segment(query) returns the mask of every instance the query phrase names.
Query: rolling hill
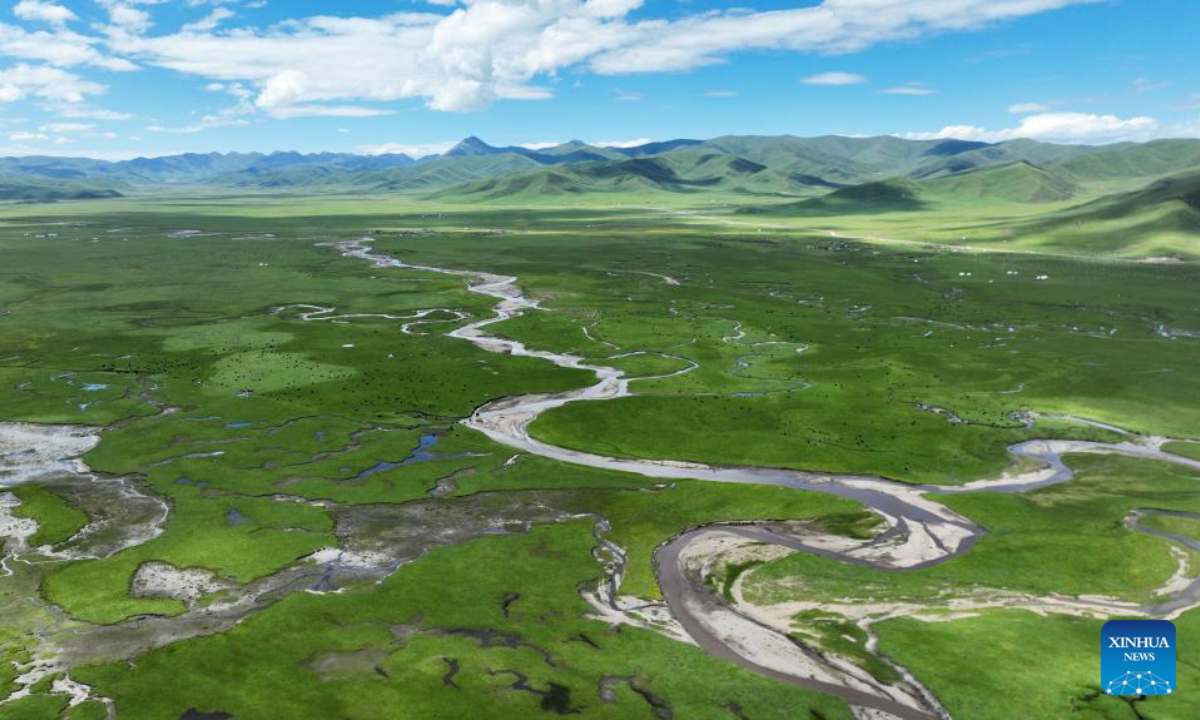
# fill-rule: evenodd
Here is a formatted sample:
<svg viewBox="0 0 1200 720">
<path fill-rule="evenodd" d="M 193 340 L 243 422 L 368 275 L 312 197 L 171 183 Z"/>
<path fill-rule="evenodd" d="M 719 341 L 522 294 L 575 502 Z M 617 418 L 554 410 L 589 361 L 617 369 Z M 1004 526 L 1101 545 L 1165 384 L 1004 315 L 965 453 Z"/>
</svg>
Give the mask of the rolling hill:
<svg viewBox="0 0 1200 720">
<path fill-rule="evenodd" d="M 613 162 L 588 162 L 548 169 L 544 168 L 512 176 L 495 178 L 456 185 L 435 193 L 431 197 L 443 200 L 472 201 L 509 201 L 587 193 L 644 192 L 696 192 L 711 184 L 705 181 L 696 181 L 680 176 L 663 158 L 634 158 Z"/>
<path fill-rule="evenodd" d="M 813 203 L 796 208 L 801 212 L 831 213 L 864 201 L 877 212 L 885 206 L 919 208 L 917 193 L 922 202 L 993 200 L 1003 202 L 1038 203 L 1061 202 L 1085 193 L 1089 187 L 1102 191 L 1133 188 L 1154 176 L 1200 166 L 1200 141 L 1190 140 L 1099 147 L 1016 140 L 993 144 L 955 140 L 915 141 L 892 137 L 856 138 L 829 136 L 816 138 L 743 136 L 727 136 L 701 142 L 685 141 L 622 149 L 596 148 L 577 141 L 537 151 L 489 146 L 471 137 L 462 152 L 495 154 L 517 152 L 539 164 L 558 166 L 551 175 L 532 168 L 530 177 L 448 189 L 436 195 L 443 200 L 496 201 L 526 197 L 538 186 L 550 197 L 566 194 L 611 193 L 629 189 L 650 192 L 716 192 L 804 199 L 833 189 L 866 184 L 864 199 L 851 192 L 830 197 L 825 205 Z M 896 197 L 897 185 L 881 187 L 873 185 L 889 178 L 911 179 L 919 184 L 905 196 Z M 654 172 L 627 163 L 626 157 L 662 160 Z M 545 154 L 555 158 L 588 157 L 584 162 L 546 161 Z"/>
<path fill-rule="evenodd" d="M 1000 201 L 1022 203 L 1048 203 L 1069 200 L 1080 192 L 1080 185 L 1063 174 L 1052 172 L 1026 161 L 1022 161 L 982 167 L 960 173 L 919 181 L 920 186 L 930 193 L 943 199 L 957 201 Z"/>
<path fill-rule="evenodd" d="M 93 182 L 74 180 L 63 180 L 25 176 L 0 177 L 0 200 L 9 201 L 40 202 L 51 202 L 63 200 L 84 200 L 122 197 L 122 193 L 114 187 L 101 182 Z"/>
<path fill-rule="evenodd" d="M 442 158 L 434 162 L 414 162 L 396 166 L 364 170 L 353 170 L 316 164 L 307 164 L 270 172 L 241 172 L 225 174 L 212 179 L 209 184 L 250 190 L 264 188 L 337 193 L 390 193 L 421 192 L 475 180 L 519 173 L 539 166 L 536 162 L 521 155 L 504 154 L 461 155 Z"/>
<path fill-rule="evenodd" d="M 1109 195 L 1022 225 L 1018 229 L 1021 236 L 1086 248 L 1094 252 L 1110 252 L 1151 256 L 1200 255 L 1200 170 L 1157 180 L 1138 190 Z"/>
<path fill-rule="evenodd" d="M 922 209 L 927 205 L 926 192 L 917 182 L 907 178 L 891 178 L 838 189 L 819 197 L 795 202 L 763 207 L 748 207 L 739 209 L 738 213 L 799 217 L 914 211 Z"/>
<path fill-rule="evenodd" d="M 714 210 L 787 218 L 822 217 L 848 231 L 867 226 L 879 234 L 949 242 L 993 243 L 1003 247 L 1140 256 L 1200 257 L 1200 140 L 1169 140 L 1101 146 L 1065 145 L 1027 140 L 986 143 L 958 140 L 912 140 L 894 137 L 727 136 L 704 140 L 679 139 L 627 147 L 598 146 L 575 140 L 551 146 L 494 146 L 470 136 L 444 153 L 416 158 L 404 154 L 360 155 L 349 153 L 196 153 L 113 162 L 80 158 L 34 157 L 0 158 L 0 201 L 43 202 L 210 188 L 249 193 L 358 196 L 392 194 L 451 204 L 494 203 L 500 205 L 652 204 L 664 201 L 705 206 Z"/>
<path fill-rule="evenodd" d="M 1155 141 L 1143 144 L 1126 143 L 1108 147 L 1097 148 L 1092 152 L 1075 156 L 1057 163 L 1054 167 L 1083 182 L 1105 180 L 1140 180 L 1172 174 L 1200 167 L 1200 141 L 1183 139 Z"/>
<path fill-rule="evenodd" d="M 853 215 L 857 214 L 916 211 L 938 204 L 959 203 L 1016 203 L 1029 204 L 1062 202 L 1073 198 L 1080 190 L 1079 185 L 1061 174 L 1050 172 L 1025 160 L 970 169 L 964 172 L 917 180 L 906 177 L 897 177 L 841 188 L 822 196 L 797 202 L 758 208 L 745 208 L 740 212 L 781 216 Z"/>
<path fill-rule="evenodd" d="M 482 202 L 513 201 L 589 193 L 684 193 L 717 192 L 734 194 L 803 197 L 826 191 L 837 186 L 819 177 L 777 170 L 739 156 L 714 151 L 701 145 L 686 145 L 676 150 L 658 155 L 645 155 L 614 161 L 598 161 L 559 165 L 551 169 L 541 168 L 515 176 L 492 178 L 451 187 L 434 193 L 431 197 L 442 200 Z"/>
</svg>

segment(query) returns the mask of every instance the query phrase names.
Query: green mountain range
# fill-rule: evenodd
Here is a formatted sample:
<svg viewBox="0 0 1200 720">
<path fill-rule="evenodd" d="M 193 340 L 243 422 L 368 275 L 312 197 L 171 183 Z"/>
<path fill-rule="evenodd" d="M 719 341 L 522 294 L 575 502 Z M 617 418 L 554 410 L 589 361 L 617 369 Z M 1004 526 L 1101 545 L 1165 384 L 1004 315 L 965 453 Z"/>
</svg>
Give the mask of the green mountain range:
<svg viewBox="0 0 1200 720">
<path fill-rule="evenodd" d="M 1092 193 L 1131 190 L 1157 177 L 1200 167 L 1200 140 L 1170 140 L 1141 144 L 1127 143 L 1102 147 L 1052 144 L 1023 140 L 992 144 L 951 140 L 914 141 L 891 137 L 871 138 L 822 137 L 818 138 L 731 136 L 700 142 L 688 141 L 656 153 L 599 148 L 588 152 L 577 142 L 529 155 L 498 147 L 489 157 L 510 156 L 528 161 L 500 168 L 475 170 L 479 177 L 435 190 L 430 196 L 443 201 L 505 203 L 597 193 L 717 193 L 729 196 L 747 196 L 746 204 L 754 205 L 753 196 L 775 203 L 788 200 L 815 202 L 793 205 L 800 214 L 851 211 L 883 211 L 888 207 L 918 209 L 928 202 L 967 202 L 981 200 L 1015 203 L 1059 203 Z M 622 157 L 549 164 L 539 156 L 576 157 L 585 152 L 590 157 L 606 152 Z M 861 192 L 848 190 L 855 185 L 867 185 Z M 874 184 L 895 180 L 883 188 Z M 917 183 L 910 188 L 899 180 Z M 413 169 L 392 171 L 404 175 Z"/>
<path fill-rule="evenodd" d="M 444 153 L 432 156 L 274 153 L 191 154 L 113 162 L 74 158 L 34 157 L 0 158 L 0 200 L 35 202 L 93 199 L 198 187 L 254 192 L 335 195 L 403 194 L 444 204 L 569 205 L 585 202 L 654 203 L 672 196 L 741 213 L 779 218 L 838 217 L 851 221 L 879 214 L 933 212 L 963 220 L 955 238 L 975 226 L 981 232 L 1017 233 L 1055 244 L 1090 242 L 1098 247 L 1129 248 L 1140 236 L 1159 238 L 1136 252 L 1155 252 L 1154 243 L 1178 247 L 1197 238 L 1196 179 L 1200 174 L 1200 140 L 1187 139 L 1094 146 L 1016 140 L 993 144 L 956 140 L 910 140 L 893 137 L 724 136 L 707 140 L 680 139 L 631 147 L 599 147 L 576 140 L 550 147 L 493 146 L 471 136 Z"/>
<path fill-rule="evenodd" d="M 802 200 L 851 187 L 899 177 L 919 183 L 918 195 L 951 199 L 987 198 L 1011 202 L 1056 202 L 1070 199 L 1093 187 L 1107 191 L 1128 190 L 1162 176 L 1200 167 L 1200 140 L 1170 140 L 1102 146 L 1060 145 L 1024 140 L 992 144 L 954 140 L 917 141 L 891 137 L 726 136 L 703 141 L 683 139 L 625 148 L 601 147 L 575 141 L 538 149 L 492 146 L 475 137 L 465 139 L 445 153 L 435 156 L 273 153 L 190 154 L 116 162 L 52 157 L 0 158 L 0 177 L 111 183 L 142 189 L 182 186 L 358 193 L 414 193 L 449 201 L 492 202 L 593 193 L 714 193 Z M 827 199 L 835 207 L 855 198 L 851 192 Z M 862 192 L 868 206 L 881 201 L 869 187 Z"/>
</svg>

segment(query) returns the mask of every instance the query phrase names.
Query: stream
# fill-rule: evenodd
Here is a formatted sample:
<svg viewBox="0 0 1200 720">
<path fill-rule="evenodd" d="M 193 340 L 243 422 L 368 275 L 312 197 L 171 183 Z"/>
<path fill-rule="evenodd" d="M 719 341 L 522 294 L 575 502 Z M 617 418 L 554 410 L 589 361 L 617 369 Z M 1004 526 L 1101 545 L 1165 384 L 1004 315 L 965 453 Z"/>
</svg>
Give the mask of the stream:
<svg viewBox="0 0 1200 720">
<path fill-rule="evenodd" d="M 345 256 L 368 261 L 376 267 L 423 271 L 463 277 L 469 291 L 495 299 L 492 316 L 462 326 L 446 334 L 492 352 L 543 359 L 560 367 L 594 372 L 598 382 L 580 390 L 499 398 L 478 408 L 463 424 L 514 450 L 576 465 L 633 473 L 652 478 L 769 485 L 823 493 L 857 501 L 883 518 L 889 529 L 869 541 L 778 528 L 779 523 L 713 525 L 686 530 L 658 548 L 654 557 L 657 576 L 670 614 L 690 639 L 708 653 L 767 676 L 844 698 L 860 718 L 896 717 L 915 720 L 951 717 L 929 690 L 902 668 L 895 666 L 906 679 L 901 683 L 885 684 L 847 660 L 814 649 L 789 637 L 787 627 L 750 614 L 712 593 L 703 580 L 712 558 L 707 549 L 727 537 L 767 544 L 888 571 L 910 571 L 943 563 L 969 551 L 986 530 L 936 501 L 936 496 L 970 492 L 1023 492 L 1072 480 L 1074 474 L 1061 458 L 1068 453 L 1108 453 L 1165 461 L 1200 471 L 1200 461 L 1162 451 L 1164 439 L 1133 436 L 1119 443 L 1063 440 L 1031 440 L 1009 447 L 1011 456 L 1035 461 L 1036 469 L 1002 474 L 999 478 L 956 486 L 912 485 L 875 477 L 753 467 L 723 467 L 691 462 L 608 457 L 551 445 L 531 437 L 528 428 L 541 414 L 572 402 L 612 400 L 632 395 L 630 379 L 619 369 L 591 363 L 576 355 L 531 349 L 521 342 L 489 334 L 486 327 L 543 307 L 523 293 L 514 276 L 416 265 L 373 252 L 371 237 L 335 244 Z M 1172 617 L 1200 603 L 1200 578 L 1182 583 L 1165 602 L 1147 606 L 1100 598 L 1076 599 L 1058 597 L 1026 600 L 1083 614 Z M 1149 532 L 1134 519 L 1128 525 L 1134 531 Z"/>
</svg>

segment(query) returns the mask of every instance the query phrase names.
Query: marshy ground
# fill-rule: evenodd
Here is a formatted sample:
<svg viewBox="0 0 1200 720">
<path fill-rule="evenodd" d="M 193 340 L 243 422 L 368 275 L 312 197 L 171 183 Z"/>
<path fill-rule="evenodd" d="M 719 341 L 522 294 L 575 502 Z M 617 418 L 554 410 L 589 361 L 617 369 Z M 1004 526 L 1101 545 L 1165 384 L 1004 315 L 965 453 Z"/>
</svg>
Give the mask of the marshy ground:
<svg viewBox="0 0 1200 720">
<path fill-rule="evenodd" d="M 1050 717 L 1185 717 L 1187 708 L 1156 699 L 1134 706 L 1100 694 L 1094 636 L 1108 614 L 1138 614 L 1186 591 L 1200 570 L 1189 523 L 1200 508 L 1195 466 L 1168 458 L 1067 454 L 1073 480 L 1010 495 L 969 483 L 1038 474 L 1045 458 L 1012 459 L 1006 448 L 1039 439 L 1086 443 L 1149 443 L 1184 457 L 1200 430 L 1195 266 L 872 245 L 800 232 L 768 233 L 621 213 L 370 214 L 289 215 L 270 204 L 214 203 L 197 209 L 150 202 L 122 212 L 49 219 L 26 207 L 1 230 L 0 392 L 8 428 L 89 427 L 65 450 L 17 440 L 0 516 L 8 540 L 0 598 L 0 717 L 433 717 L 583 714 L 592 717 L 850 717 L 847 701 L 714 656 L 693 644 L 654 550 L 697 540 L 678 568 L 700 600 L 768 629 L 777 642 L 863 692 L 929 713 L 968 718 L 1012 717 L 1006 697 L 1028 697 Z M 868 478 L 975 534 L 959 551 L 933 523 L 871 513 L 862 499 L 758 482 L 716 483 L 641 474 L 648 460 L 697 464 Z M 473 277 L 374 265 L 335 246 L 368 235 L 375 252 L 417 266 L 489 273 L 494 294 L 467 291 Z M 470 417 L 490 407 L 538 448 L 515 446 Z M 598 381 L 590 368 L 612 368 L 612 392 L 599 402 L 557 402 Z M 1188 603 L 1170 610 L 1184 638 L 1200 633 L 1200 618 Z M 1048 672 L 1021 673 L 1020 658 L 1032 643 Z M 505 298 L 524 314 L 483 325 Z M 1200 672 L 1181 642 L 1180 684 Z M 578 456 L 617 458 L 618 465 L 575 463 Z M 513 340 L 537 353 L 494 352 Z"/>
</svg>

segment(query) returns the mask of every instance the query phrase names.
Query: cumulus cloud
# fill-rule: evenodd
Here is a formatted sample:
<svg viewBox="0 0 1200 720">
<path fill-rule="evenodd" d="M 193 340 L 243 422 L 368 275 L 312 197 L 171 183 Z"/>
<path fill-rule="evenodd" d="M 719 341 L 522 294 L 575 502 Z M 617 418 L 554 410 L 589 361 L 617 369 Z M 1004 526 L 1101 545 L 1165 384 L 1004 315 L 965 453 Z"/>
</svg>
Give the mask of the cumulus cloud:
<svg viewBox="0 0 1200 720">
<path fill-rule="evenodd" d="M 305 92 L 308 86 L 308 77 L 305 73 L 295 70 L 286 70 L 271 77 L 262 84 L 262 90 L 255 103 L 261 108 L 275 108 L 297 102 L 305 97 Z"/>
<path fill-rule="evenodd" d="M 687 70 L 724 61 L 732 53 L 750 50 L 774 50 L 830 54 L 854 52 L 885 41 L 910 39 L 933 33 L 970 30 L 998 22 L 1094 0 L 827 0 L 816 5 L 773 11 L 728 10 L 665 18 L 630 16 L 642 6 L 641 0 L 474 0 L 428 12 L 399 12 L 375 18 L 318 16 L 292 20 L 266 29 L 211 30 L 149 35 L 148 0 L 97 0 L 109 10 L 113 30 L 104 42 L 113 54 L 219 82 L 243 82 L 257 89 L 260 110 L 308 104 L 379 102 L 418 98 L 430 108 L 451 111 L 476 111 L 500 99 L 543 99 L 551 93 L 543 82 L 568 69 L 581 67 L 600 74 L 623 74 Z"/>
<path fill-rule="evenodd" d="M 69 21 L 73 21 L 78 19 L 74 12 L 63 6 L 39 0 L 22 0 L 13 7 L 13 14 L 23 20 L 48 23 L 54 25 L 63 25 Z"/>
<path fill-rule="evenodd" d="M 88 65 L 114 71 L 127 71 L 136 69 L 135 65 L 126 59 L 101 52 L 97 47 L 103 43 L 102 39 L 83 35 L 58 25 L 49 30 L 27 30 L 21 27 L 0 23 L 0 55 L 26 60 L 41 61 L 57 67 Z"/>
<path fill-rule="evenodd" d="M 934 132 L 907 133 L 903 136 L 912 139 L 953 139 L 998 142 L 1020 138 L 1061 142 L 1100 143 L 1130 140 L 1138 141 L 1154 138 L 1161 125 L 1154 118 L 1143 116 L 1123 118 L 1113 115 L 1062 112 L 1058 113 L 1044 113 L 1027 116 L 1015 127 L 1000 129 L 990 129 L 969 125 L 948 126 Z"/>
<path fill-rule="evenodd" d="M 256 118 L 367 117 L 394 112 L 381 104 L 414 99 L 435 110 L 465 112 L 482 109 L 497 101 L 547 99 L 562 73 L 585 71 L 608 75 L 683 71 L 723 62 L 739 51 L 772 51 L 832 55 L 856 52 L 881 43 L 972 29 L 1095 0 L 814 0 L 795 7 L 772 10 L 731 9 L 668 15 L 640 0 L 435 0 L 379 16 L 323 15 L 294 18 L 266 27 L 229 27 L 235 8 L 261 7 L 261 1 L 185 0 L 197 18 L 173 31 L 155 25 L 155 13 L 171 0 L 93 0 L 104 15 L 85 27 L 66 0 L 19 0 L 12 11 L 21 24 L 0 23 L 0 54 L 19 63 L 0 73 L 0 103 L 32 98 L 73 118 L 129 119 L 130 115 L 91 107 L 90 100 L 105 87 L 79 74 L 81 66 L 126 72 L 145 66 L 175 71 L 198 79 L 210 91 L 230 94 L 234 100 L 228 107 L 183 126 L 149 125 L 157 132 L 190 133 L 213 127 L 247 124 Z M 804 80 L 813 85 L 850 85 L 865 82 L 863 76 L 829 71 Z M 925 95 L 934 90 L 911 84 L 883 90 L 894 94 Z M 718 90 L 705 93 L 708 97 L 732 97 L 736 92 Z M 636 93 L 617 93 L 623 99 L 636 99 Z"/>
<path fill-rule="evenodd" d="M 118 37 L 126 33 L 140 34 L 149 30 L 153 24 L 150 11 L 143 9 L 139 6 L 150 6 L 162 4 L 165 0 L 95 0 L 106 9 L 109 17 L 109 25 L 106 29 L 107 32 Z"/>
<path fill-rule="evenodd" d="M 819 74 L 806 77 L 800 82 L 807 85 L 822 86 L 842 86 L 864 84 L 868 79 L 862 75 L 844 72 L 826 72 Z"/>
<path fill-rule="evenodd" d="M 55 67 L 20 64 L 9 69 L 0 69 L 0 101 L 11 102 L 31 96 L 47 101 L 67 103 L 83 103 L 88 96 L 103 93 L 104 87 L 72 73 Z"/>
</svg>

